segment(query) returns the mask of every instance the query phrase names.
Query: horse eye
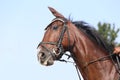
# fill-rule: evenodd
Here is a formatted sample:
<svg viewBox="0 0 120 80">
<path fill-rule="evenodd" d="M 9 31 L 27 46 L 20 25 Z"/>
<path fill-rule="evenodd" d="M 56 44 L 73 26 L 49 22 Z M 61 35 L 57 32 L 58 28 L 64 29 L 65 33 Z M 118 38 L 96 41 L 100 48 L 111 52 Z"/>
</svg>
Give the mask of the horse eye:
<svg viewBox="0 0 120 80">
<path fill-rule="evenodd" d="M 58 28 L 58 26 L 54 26 L 53 29 L 53 30 L 57 30 Z"/>
</svg>

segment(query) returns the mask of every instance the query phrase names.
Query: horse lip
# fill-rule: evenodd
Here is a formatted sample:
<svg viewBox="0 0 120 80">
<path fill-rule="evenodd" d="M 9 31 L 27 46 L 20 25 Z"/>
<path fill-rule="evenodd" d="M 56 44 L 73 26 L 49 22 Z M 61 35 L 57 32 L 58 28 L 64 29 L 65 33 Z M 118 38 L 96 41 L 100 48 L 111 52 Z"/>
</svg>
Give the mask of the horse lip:
<svg viewBox="0 0 120 80">
<path fill-rule="evenodd" d="M 43 63 L 43 65 L 47 65 L 48 63 L 49 58 L 50 60 L 50 56 L 48 56 L 48 57 Z"/>
</svg>

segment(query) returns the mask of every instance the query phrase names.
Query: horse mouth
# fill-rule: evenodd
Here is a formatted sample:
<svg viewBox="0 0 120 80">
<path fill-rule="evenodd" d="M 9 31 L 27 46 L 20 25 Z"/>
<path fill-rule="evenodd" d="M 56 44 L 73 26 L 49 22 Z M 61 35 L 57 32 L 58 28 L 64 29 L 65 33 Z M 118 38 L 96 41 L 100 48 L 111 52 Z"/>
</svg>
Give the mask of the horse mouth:
<svg viewBox="0 0 120 80">
<path fill-rule="evenodd" d="M 39 63 L 45 66 L 50 66 L 54 64 L 54 61 L 51 55 L 44 57 L 43 58 L 43 54 L 39 53 L 37 54 L 39 55 L 37 55 Z"/>
</svg>

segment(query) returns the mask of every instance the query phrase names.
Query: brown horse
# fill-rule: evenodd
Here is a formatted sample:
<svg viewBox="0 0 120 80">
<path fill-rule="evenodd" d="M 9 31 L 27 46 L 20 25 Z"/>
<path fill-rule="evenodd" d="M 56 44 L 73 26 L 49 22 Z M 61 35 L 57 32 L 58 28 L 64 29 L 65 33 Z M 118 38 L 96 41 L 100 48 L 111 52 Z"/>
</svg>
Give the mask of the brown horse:
<svg viewBox="0 0 120 80">
<path fill-rule="evenodd" d="M 65 52 L 68 51 L 70 52 L 72 57 L 76 64 L 84 79 L 85 80 L 117 80 L 119 79 L 119 75 L 118 66 L 116 66 L 116 60 L 113 59 L 113 58 L 115 54 L 112 54 L 113 50 L 113 48 L 109 45 L 107 45 L 105 41 L 102 38 L 97 32 L 96 30 L 86 23 L 82 21 L 77 21 L 73 22 L 69 20 L 68 20 L 61 14 L 54 9 L 50 7 L 49 8 L 52 13 L 56 18 L 52 20 L 52 21 L 45 29 L 46 31 L 44 37 L 42 41 L 38 46 L 38 59 L 41 64 L 46 66 L 53 65 L 54 61 L 56 60 L 60 60 L 60 59 Z"/>
</svg>

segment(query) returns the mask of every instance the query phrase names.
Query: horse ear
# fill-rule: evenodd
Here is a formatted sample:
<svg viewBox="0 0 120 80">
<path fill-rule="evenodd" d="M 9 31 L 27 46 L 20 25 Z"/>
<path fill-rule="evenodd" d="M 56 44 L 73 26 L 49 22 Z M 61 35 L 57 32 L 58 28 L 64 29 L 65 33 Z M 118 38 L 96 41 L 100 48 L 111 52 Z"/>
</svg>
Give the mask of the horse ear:
<svg viewBox="0 0 120 80">
<path fill-rule="evenodd" d="M 65 19 L 65 17 L 53 8 L 52 7 L 48 7 L 49 9 L 56 18 L 61 18 Z"/>
</svg>

